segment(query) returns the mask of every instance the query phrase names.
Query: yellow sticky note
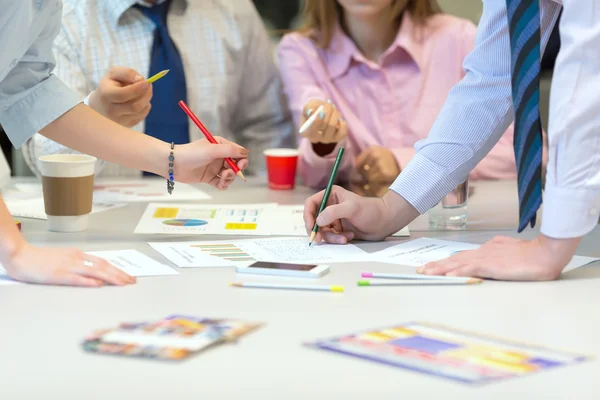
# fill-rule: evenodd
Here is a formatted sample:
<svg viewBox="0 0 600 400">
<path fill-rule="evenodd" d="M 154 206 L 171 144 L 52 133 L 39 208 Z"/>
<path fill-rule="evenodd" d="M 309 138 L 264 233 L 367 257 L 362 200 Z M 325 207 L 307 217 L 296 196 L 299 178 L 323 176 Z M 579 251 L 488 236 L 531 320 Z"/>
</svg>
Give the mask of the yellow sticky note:
<svg viewBox="0 0 600 400">
<path fill-rule="evenodd" d="M 228 223 L 224 226 L 226 230 L 256 230 L 257 228 L 257 224 L 255 223 Z"/>
<path fill-rule="evenodd" d="M 179 213 L 179 208 L 156 208 L 154 215 L 153 213 L 153 218 L 176 218 L 178 213 Z"/>
</svg>

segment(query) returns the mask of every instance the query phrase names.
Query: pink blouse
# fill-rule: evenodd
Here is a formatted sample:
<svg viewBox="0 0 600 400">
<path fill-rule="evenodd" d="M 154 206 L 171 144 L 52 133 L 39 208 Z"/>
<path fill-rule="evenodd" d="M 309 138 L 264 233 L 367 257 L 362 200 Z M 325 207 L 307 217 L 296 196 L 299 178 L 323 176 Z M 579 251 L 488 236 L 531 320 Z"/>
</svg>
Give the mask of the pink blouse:
<svg viewBox="0 0 600 400">
<path fill-rule="evenodd" d="M 350 136 L 337 146 L 345 146 L 346 152 L 338 173 L 341 181 L 347 180 L 355 159 L 362 151 L 372 146 L 386 147 L 393 152 L 400 167 L 405 167 L 415 153 L 414 144 L 427 136 L 450 90 L 464 75 L 463 60 L 474 46 L 475 26 L 469 21 L 442 14 L 432 17 L 424 27 L 415 25 L 409 13 L 405 13 L 396 39 L 381 57 L 379 65 L 365 58 L 350 38 L 338 27 L 328 49 L 320 49 L 313 40 L 299 33 L 286 34 L 279 45 L 278 54 L 285 90 L 296 126 L 299 124 L 303 107 L 311 99 L 332 100 L 348 124 Z M 470 179 L 516 179 L 516 172 L 512 142 L 513 132 L 512 125 L 492 150 L 471 173 Z M 325 157 L 318 156 L 307 139 L 301 139 L 300 146 L 299 172 L 305 184 L 315 188 L 326 185 L 338 148 Z"/>
</svg>

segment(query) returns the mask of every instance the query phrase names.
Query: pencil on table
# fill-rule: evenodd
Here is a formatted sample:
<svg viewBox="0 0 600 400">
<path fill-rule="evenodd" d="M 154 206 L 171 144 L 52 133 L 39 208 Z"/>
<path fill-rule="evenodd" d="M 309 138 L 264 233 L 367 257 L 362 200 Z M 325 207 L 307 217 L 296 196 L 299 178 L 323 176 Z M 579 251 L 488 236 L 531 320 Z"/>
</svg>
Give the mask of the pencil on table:
<svg viewBox="0 0 600 400">
<path fill-rule="evenodd" d="M 395 281 L 384 281 L 376 282 L 378 281 L 359 280 L 357 283 L 358 286 L 440 286 L 465 285 L 478 284 L 482 282 L 482 280 L 474 278 L 470 278 L 469 280 L 465 281 L 455 281 L 433 280 L 417 280 Z"/>
<path fill-rule="evenodd" d="M 309 242 L 309 246 L 311 245 L 318 231 L 319 226 L 316 221 L 316 219 L 323 211 L 326 207 L 331 191 L 333 185 L 344 153 L 344 149 L 342 146 L 338 151 L 332 170 L 330 177 L 323 196 L 317 215 L 315 217 L 315 221 L 310 237 Z"/>
<path fill-rule="evenodd" d="M 276 289 L 301 290 L 318 291 L 343 292 L 344 290 L 344 286 L 312 285 L 301 285 L 279 284 L 255 283 L 234 282 L 229 285 L 234 287 L 251 288 Z"/>
<path fill-rule="evenodd" d="M 466 277 L 459 277 L 447 276 L 433 275 L 411 274 L 404 274 L 382 273 L 363 272 L 360 277 L 367 278 L 387 279 L 410 280 L 423 280 L 430 281 L 428 280 L 439 281 L 471 282 L 469 281 L 475 280 L 479 282 L 482 280 L 478 278 Z"/>
</svg>

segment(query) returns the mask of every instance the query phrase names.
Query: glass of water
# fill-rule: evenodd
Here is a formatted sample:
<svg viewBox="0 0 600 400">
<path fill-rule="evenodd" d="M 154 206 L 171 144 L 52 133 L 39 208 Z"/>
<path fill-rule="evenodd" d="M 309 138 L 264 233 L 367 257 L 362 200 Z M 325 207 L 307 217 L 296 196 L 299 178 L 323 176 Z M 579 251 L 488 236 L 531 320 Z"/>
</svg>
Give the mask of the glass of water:
<svg viewBox="0 0 600 400">
<path fill-rule="evenodd" d="M 465 230 L 467 221 L 467 200 L 469 192 L 468 179 L 464 182 L 459 184 L 456 188 L 443 198 L 441 202 L 428 211 L 429 227 L 433 229 L 454 230 Z"/>
</svg>

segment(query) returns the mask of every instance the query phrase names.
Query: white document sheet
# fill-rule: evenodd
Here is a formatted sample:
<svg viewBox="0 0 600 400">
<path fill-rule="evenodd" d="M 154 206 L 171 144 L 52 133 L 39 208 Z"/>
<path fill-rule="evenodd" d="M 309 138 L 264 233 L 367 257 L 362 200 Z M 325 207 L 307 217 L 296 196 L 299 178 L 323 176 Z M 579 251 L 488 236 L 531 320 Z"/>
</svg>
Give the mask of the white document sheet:
<svg viewBox="0 0 600 400">
<path fill-rule="evenodd" d="M 117 250 L 113 251 L 104 251 L 88 252 L 86 253 L 106 260 L 119 269 L 131 276 L 140 277 L 174 275 L 180 274 L 168 266 L 158 262 L 138 251 L 134 250 Z M 22 284 L 22 282 L 15 281 L 8 277 L 4 268 L 0 264 L 0 286 L 15 284 Z"/>
<path fill-rule="evenodd" d="M 94 199 L 99 201 L 108 202 L 129 202 L 166 201 L 206 200 L 212 198 L 207 193 L 193 186 L 177 182 L 171 195 L 168 194 L 165 179 L 152 178 L 148 179 L 128 180 L 110 180 L 98 179 L 94 185 Z"/>
<path fill-rule="evenodd" d="M 267 236 L 271 235 L 271 227 L 265 216 L 268 210 L 277 206 L 274 204 L 245 204 L 223 205 L 197 204 L 162 204 L 150 203 L 133 233 L 146 234 L 201 234 L 224 235 L 244 235 Z"/>
<path fill-rule="evenodd" d="M 26 218 L 46 220 L 47 216 L 45 212 L 44 202 L 42 197 L 26 198 L 13 197 L 10 194 L 9 197 L 4 198 L 7 207 L 12 216 L 22 218 Z M 118 208 L 125 207 L 126 203 L 110 203 L 98 202 L 94 200 L 92 207 L 92 214 L 110 210 Z"/>
<path fill-rule="evenodd" d="M 599 258 L 580 256 L 575 255 L 571 261 L 565 268 L 562 272 L 564 273 L 573 270 L 577 268 L 582 267 L 600 260 Z"/>
<path fill-rule="evenodd" d="M 363 261 L 370 255 L 354 245 L 337 245 L 325 244 L 309 246 L 307 238 L 263 238 L 225 241 L 181 242 L 152 242 L 148 244 L 178 267 L 227 267 L 231 266 L 244 267 L 258 261 L 309 264 L 327 264 L 345 262 Z"/>
<path fill-rule="evenodd" d="M 158 276 L 173 275 L 178 275 L 179 273 L 168 266 L 157 261 L 136 250 L 117 250 L 113 251 L 104 251 L 88 252 L 86 253 L 106 260 L 119 269 L 131 276 L 136 277 Z"/>
<path fill-rule="evenodd" d="M 351 244 L 342 245 L 328 244 L 318 244 L 308 245 L 308 238 L 303 237 L 301 238 L 270 238 L 240 241 L 237 245 L 247 253 L 259 261 L 310 264 L 322 264 L 346 262 L 363 261 L 370 255 L 356 246 Z"/>
<path fill-rule="evenodd" d="M 278 207 L 271 210 L 268 217 L 272 228 L 272 236 L 308 236 L 306 230 L 303 218 L 304 205 L 279 205 Z M 410 234 L 407 226 L 400 231 L 391 236 L 398 237 L 409 237 Z"/>
<path fill-rule="evenodd" d="M 405 265 L 406 266 L 418 267 L 429 262 L 441 260 L 461 251 L 474 249 L 479 247 L 479 245 L 426 238 L 420 238 L 412 241 L 405 242 L 371 254 L 372 260 L 385 263 Z"/>
<path fill-rule="evenodd" d="M 152 242 L 148 243 L 151 247 L 180 268 L 223 267 L 244 267 L 253 264 L 256 260 L 238 247 L 235 243 L 239 243 L 239 241 L 203 241 L 201 242 Z"/>
<path fill-rule="evenodd" d="M 129 202 L 168 201 L 204 200 L 212 198 L 207 193 L 193 186 L 181 183 L 177 183 L 172 195 L 168 195 L 165 179 L 154 178 L 138 179 L 106 179 L 100 178 L 95 180 L 94 185 L 94 201 L 105 203 Z M 41 183 L 36 182 L 34 183 L 20 183 L 14 186 L 22 192 L 42 194 L 42 187 Z"/>
</svg>

